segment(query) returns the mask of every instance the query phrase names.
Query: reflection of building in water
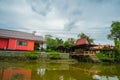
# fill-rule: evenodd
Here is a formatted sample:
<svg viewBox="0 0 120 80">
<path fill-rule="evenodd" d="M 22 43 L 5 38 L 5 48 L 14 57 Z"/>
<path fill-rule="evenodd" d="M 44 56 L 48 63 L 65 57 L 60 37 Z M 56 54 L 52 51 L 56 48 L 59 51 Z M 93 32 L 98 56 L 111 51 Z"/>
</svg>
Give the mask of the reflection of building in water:
<svg viewBox="0 0 120 80">
<path fill-rule="evenodd" d="M 0 70 L 0 76 L 2 80 L 30 80 L 31 78 L 31 70 L 30 69 L 26 69 L 20 68 L 22 69 L 10 69 Z"/>
<path fill-rule="evenodd" d="M 3 70 L 0 70 L 0 80 L 2 80 L 2 78 Z"/>
<path fill-rule="evenodd" d="M 42 69 L 37 69 L 37 74 L 40 74 L 42 77 L 45 73 L 46 69 L 44 68 L 40 68 Z"/>
</svg>

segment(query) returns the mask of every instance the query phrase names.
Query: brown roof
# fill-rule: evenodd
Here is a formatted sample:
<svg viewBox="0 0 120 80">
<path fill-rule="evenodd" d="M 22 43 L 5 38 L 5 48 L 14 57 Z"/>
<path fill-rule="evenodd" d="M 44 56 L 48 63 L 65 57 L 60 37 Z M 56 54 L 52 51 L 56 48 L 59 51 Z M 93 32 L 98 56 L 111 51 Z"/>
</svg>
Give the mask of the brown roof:
<svg viewBox="0 0 120 80">
<path fill-rule="evenodd" d="M 11 38 L 25 39 L 28 40 L 41 41 L 45 41 L 42 36 L 37 36 L 31 33 L 24 32 L 11 30 L 4 29 L 0 29 L 0 37 Z"/>
</svg>

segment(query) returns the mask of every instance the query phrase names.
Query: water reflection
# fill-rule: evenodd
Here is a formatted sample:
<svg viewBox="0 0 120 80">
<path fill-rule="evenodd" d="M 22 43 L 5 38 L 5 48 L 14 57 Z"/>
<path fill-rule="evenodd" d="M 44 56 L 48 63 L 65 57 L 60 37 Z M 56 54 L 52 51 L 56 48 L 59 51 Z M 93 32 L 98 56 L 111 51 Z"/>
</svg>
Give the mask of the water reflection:
<svg viewBox="0 0 120 80">
<path fill-rule="evenodd" d="M 7 62 L 9 63 L 4 62 L 0 62 L 0 80 L 119 80 L 120 78 L 120 65 L 116 64 L 110 64 L 106 65 L 102 64 L 83 63 L 76 63 L 72 64 L 64 63 L 22 63 L 24 62 L 17 63 L 13 63 Z"/>
<path fill-rule="evenodd" d="M 117 76 L 103 76 L 97 75 L 93 75 L 93 79 L 96 80 L 119 80 Z"/>
<path fill-rule="evenodd" d="M 46 69 L 44 68 L 40 68 L 42 69 L 37 69 L 37 74 L 40 74 L 42 77 L 45 73 Z"/>
<path fill-rule="evenodd" d="M 9 68 L 11 69 L 2 69 L 0 70 L 1 80 L 30 80 L 31 78 L 31 70 L 30 69 L 18 68 L 20 69 L 16 68 L 18 69 L 14 68 Z"/>
</svg>

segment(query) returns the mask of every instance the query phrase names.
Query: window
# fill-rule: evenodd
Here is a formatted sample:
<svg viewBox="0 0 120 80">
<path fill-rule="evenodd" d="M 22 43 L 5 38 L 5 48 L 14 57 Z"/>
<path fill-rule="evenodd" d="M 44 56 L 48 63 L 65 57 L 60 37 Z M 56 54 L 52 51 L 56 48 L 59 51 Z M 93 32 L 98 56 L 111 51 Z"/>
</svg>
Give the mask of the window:
<svg viewBox="0 0 120 80">
<path fill-rule="evenodd" d="M 27 46 L 27 42 L 25 41 L 17 41 L 17 44 L 23 46 Z"/>
</svg>

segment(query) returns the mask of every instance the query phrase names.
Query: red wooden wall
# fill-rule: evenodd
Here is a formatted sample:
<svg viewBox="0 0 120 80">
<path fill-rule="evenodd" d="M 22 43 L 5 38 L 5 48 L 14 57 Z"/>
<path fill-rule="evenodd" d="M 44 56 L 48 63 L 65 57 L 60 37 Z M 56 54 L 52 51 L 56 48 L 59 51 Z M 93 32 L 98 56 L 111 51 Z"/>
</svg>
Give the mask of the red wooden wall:
<svg viewBox="0 0 120 80">
<path fill-rule="evenodd" d="M 27 44 L 26 46 L 20 45 L 17 44 L 17 40 L 18 40 L 20 39 L 9 38 L 11 39 L 0 38 L 0 49 L 2 49 L 6 48 L 10 50 L 32 50 L 30 51 L 34 50 L 34 41 L 28 40 L 22 40 L 28 43 Z"/>
<path fill-rule="evenodd" d="M 17 40 L 20 40 L 18 39 L 9 39 L 9 44 L 8 49 L 15 50 L 34 50 L 34 41 L 28 40 L 23 40 L 21 41 L 26 41 L 27 43 L 27 45 L 26 46 L 20 45 L 17 44 Z"/>
<path fill-rule="evenodd" d="M 16 48 L 16 41 L 18 40 L 14 39 L 9 39 L 8 48 L 8 49 L 13 50 L 17 49 Z"/>
<path fill-rule="evenodd" d="M 16 41 L 16 49 L 19 50 L 34 50 L 34 41 L 26 40 L 28 41 L 24 40 L 22 40 L 27 42 L 27 45 L 25 46 L 18 45 Z"/>
<path fill-rule="evenodd" d="M 4 49 L 7 48 L 8 44 L 8 39 L 2 38 L 0 38 L 0 49 Z"/>
</svg>

